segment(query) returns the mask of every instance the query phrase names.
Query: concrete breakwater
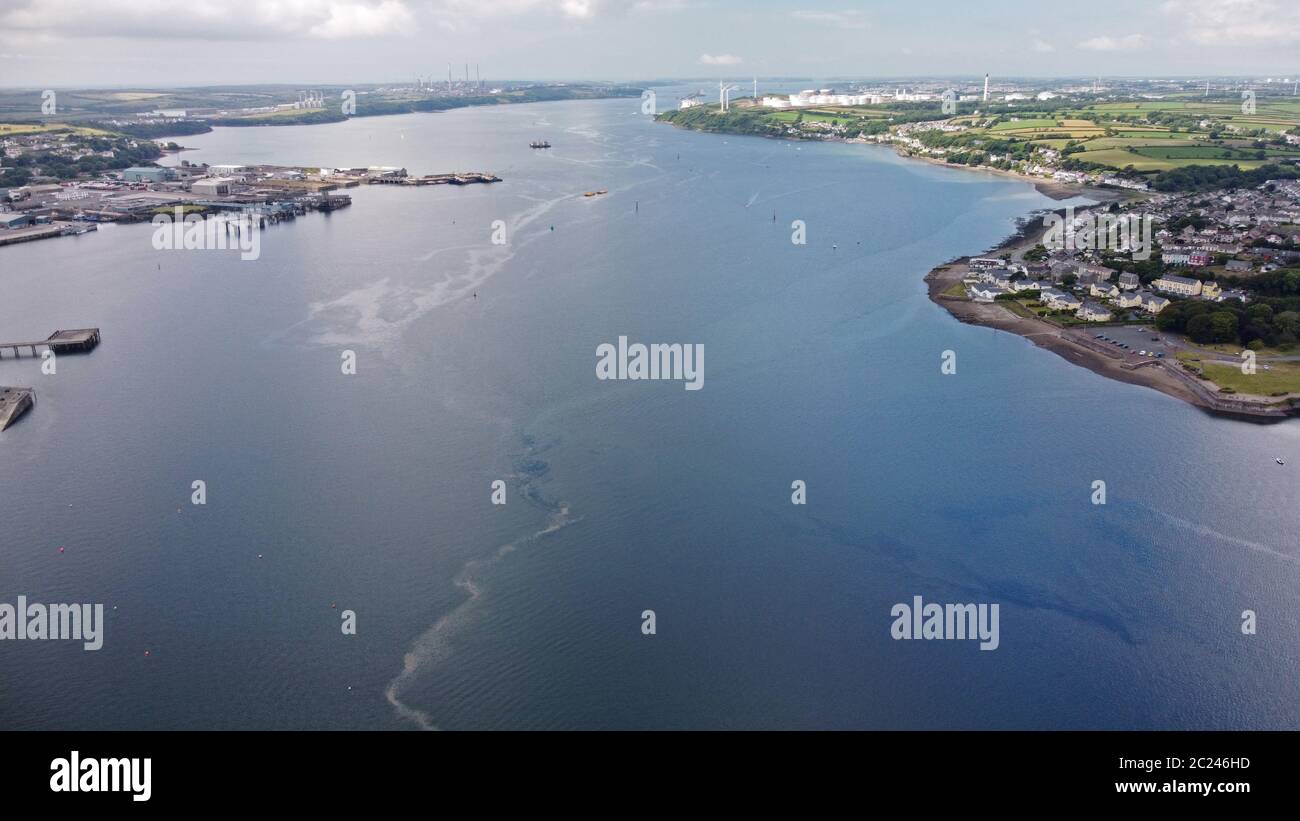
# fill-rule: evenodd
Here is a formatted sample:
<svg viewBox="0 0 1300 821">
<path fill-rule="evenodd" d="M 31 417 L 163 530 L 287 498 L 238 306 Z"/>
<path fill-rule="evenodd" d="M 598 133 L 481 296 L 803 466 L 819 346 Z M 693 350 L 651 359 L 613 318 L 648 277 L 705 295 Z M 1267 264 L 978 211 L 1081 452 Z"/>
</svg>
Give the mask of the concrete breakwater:
<svg viewBox="0 0 1300 821">
<path fill-rule="evenodd" d="M 29 388 L 0 386 L 0 432 L 7 428 L 35 404 L 35 395 L 33 390 Z"/>
<path fill-rule="evenodd" d="M 99 328 L 59 330 L 51 334 L 44 341 L 0 342 L 0 359 L 6 350 L 12 350 L 16 359 L 26 349 L 35 357 L 41 348 L 55 355 L 90 352 L 101 342 L 101 336 Z M 34 406 L 36 401 L 34 389 L 27 387 L 0 386 L 0 431 L 4 430 Z"/>
</svg>

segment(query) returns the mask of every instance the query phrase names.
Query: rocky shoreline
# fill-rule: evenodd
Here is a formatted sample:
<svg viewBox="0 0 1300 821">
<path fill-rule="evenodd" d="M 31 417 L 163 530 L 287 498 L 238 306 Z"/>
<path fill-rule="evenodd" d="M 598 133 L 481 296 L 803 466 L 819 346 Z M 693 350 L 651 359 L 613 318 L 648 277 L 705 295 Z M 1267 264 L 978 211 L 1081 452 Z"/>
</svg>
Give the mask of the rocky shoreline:
<svg viewBox="0 0 1300 821">
<path fill-rule="evenodd" d="M 929 298 L 963 323 L 988 327 L 1016 334 L 1074 364 L 1110 379 L 1151 388 L 1179 399 L 1214 415 L 1260 423 L 1273 423 L 1300 414 L 1300 403 L 1281 404 L 1269 398 L 1247 399 L 1240 396 L 1221 397 L 1195 377 L 1182 371 L 1174 360 L 1150 361 L 1133 366 L 1104 347 L 1091 342 L 1083 332 L 1072 332 L 1042 320 L 1020 316 L 995 303 L 982 303 L 950 296 L 944 293 L 967 274 L 970 255 L 953 260 L 930 271 L 925 278 Z M 1012 250 L 1031 247 L 1044 230 L 1044 212 L 1028 217 L 1012 235 L 984 253 L 972 256 L 994 256 Z M 1052 183 L 1035 182 L 1035 188 L 1055 200 L 1081 196 L 1104 202 L 1123 198 L 1127 194 L 1107 189 L 1095 189 Z"/>
</svg>

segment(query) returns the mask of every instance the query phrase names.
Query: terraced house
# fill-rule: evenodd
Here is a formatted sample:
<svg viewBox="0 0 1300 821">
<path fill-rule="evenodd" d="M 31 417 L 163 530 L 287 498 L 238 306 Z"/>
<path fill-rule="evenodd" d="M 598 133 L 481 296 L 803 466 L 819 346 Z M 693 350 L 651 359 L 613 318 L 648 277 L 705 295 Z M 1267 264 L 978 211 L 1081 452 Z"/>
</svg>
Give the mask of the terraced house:
<svg viewBox="0 0 1300 821">
<path fill-rule="evenodd" d="M 1201 281 L 1193 278 L 1170 275 L 1165 275 L 1151 283 L 1156 289 L 1184 296 L 1197 296 L 1201 294 L 1202 288 Z"/>
</svg>

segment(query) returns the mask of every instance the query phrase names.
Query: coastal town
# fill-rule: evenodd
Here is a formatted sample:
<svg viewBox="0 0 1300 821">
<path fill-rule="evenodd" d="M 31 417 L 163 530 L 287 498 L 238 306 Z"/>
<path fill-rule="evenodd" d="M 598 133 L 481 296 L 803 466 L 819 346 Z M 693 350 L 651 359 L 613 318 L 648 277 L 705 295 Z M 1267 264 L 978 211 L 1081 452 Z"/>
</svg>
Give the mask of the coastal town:
<svg viewBox="0 0 1300 821">
<path fill-rule="evenodd" d="M 181 210 L 187 216 L 238 216 L 266 227 L 310 212 L 327 212 L 350 206 L 351 196 L 336 191 L 363 185 L 466 185 L 501 181 L 494 173 L 470 171 L 415 176 L 402 167 L 378 166 L 331 168 L 268 165 L 194 164 L 183 160 L 175 166 L 140 164 L 117 170 L 87 171 L 73 179 L 61 179 L 46 167 L 25 165 L 27 184 L 0 189 L 0 246 L 95 231 L 100 225 L 146 221 Z M 69 163 L 84 163 L 89 159 L 113 159 L 114 148 L 96 151 L 89 138 L 71 129 L 58 132 L 23 134 L 0 138 L 0 149 L 10 163 L 35 154 L 48 166 L 56 157 Z M 125 138 L 126 148 L 137 148 L 142 141 Z"/>
<path fill-rule="evenodd" d="M 912 159 L 1024 179 L 1055 200 L 1084 195 L 1098 204 L 1037 214 L 996 251 L 942 265 L 928 276 L 932 298 L 962 320 L 1010 330 L 1106 376 L 1158 388 L 1209 410 L 1261 421 L 1300 413 L 1300 124 L 1300 88 L 1268 81 L 1258 94 L 1245 80 L 1215 89 L 1175 81 L 994 83 L 986 75 L 981 86 L 929 81 L 912 85 L 806 89 L 786 94 L 761 94 L 756 80 L 750 98 L 731 99 L 737 86 L 722 85 L 717 105 L 696 93 L 659 118 L 680 127 L 778 138 L 882 145 Z"/>
<path fill-rule="evenodd" d="M 1201 406 L 1252 403 L 1248 413 L 1287 414 L 1300 408 L 1300 369 L 1290 351 L 1300 340 L 1300 226 L 1300 101 L 1277 86 L 1262 95 L 1235 87 L 1196 92 L 1177 84 L 1076 82 L 1051 86 L 993 82 L 986 75 L 981 85 L 954 88 L 937 80 L 898 86 L 806 89 L 786 94 L 761 94 L 756 79 L 749 98 L 732 99 L 737 85 L 720 84 L 717 105 L 691 93 L 659 118 L 686 128 L 783 138 L 883 145 L 911 159 L 1022 178 L 1056 199 L 1083 193 L 1100 204 L 1041 216 L 1042 236 L 1024 235 L 1007 248 L 943 267 L 938 300 L 956 314 L 955 302 L 988 307 L 1028 324 L 1027 334 L 1047 334 L 1149 374 L 1162 369 L 1195 386 Z M 396 166 L 321 167 L 161 162 L 184 149 L 170 138 L 205 128 L 230 111 L 153 108 L 127 118 L 84 123 L 0 123 L 0 246 L 94 231 L 100 225 L 166 219 L 214 218 L 237 232 L 236 218 L 262 226 L 351 205 L 351 196 L 338 191 L 360 185 L 465 185 L 500 181 L 494 173 L 474 171 L 416 175 Z M 481 87 L 467 77 L 447 90 L 423 79 L 400 93 L 406 97 L 467 103 Z M 278 117 L 322 110 L 324 95 L 304 91 L 269 112 Z M 1256 354 L 1261 379 L 1236 379 L 1242 350 Z M 246 110 L 240 116 L 259 118 L 268 112 Z"/>
<path fill-rule="evenodd" d="M 959 260 L 930 273 L 931 296 L 961 320 L 1010 330 L 1108 376 L 1154 387 L 1217 412 L 1261 421 L 1293 415 L 1300 404 L 1300 369 L 1295 351 L 1300 332 L 1300 186 L 1292 180 L 1269 180 L 1254 189 L 1173 195 L 1129 195 L 1085 209 L 1064 209 L 1041 216 L 993 254 Z M 1156 228 L 1143 243 L 1113 241 L 1121 232 L 1096 228 L 1108 216 L 1111 226 L 1148 224 Z"/>
</svg>

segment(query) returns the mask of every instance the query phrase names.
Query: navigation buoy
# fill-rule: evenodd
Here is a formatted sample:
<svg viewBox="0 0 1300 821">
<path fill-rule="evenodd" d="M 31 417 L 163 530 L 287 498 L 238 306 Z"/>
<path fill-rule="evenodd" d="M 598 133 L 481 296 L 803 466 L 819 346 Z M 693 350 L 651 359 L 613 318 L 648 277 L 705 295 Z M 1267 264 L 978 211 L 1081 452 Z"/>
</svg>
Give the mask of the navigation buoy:
<svg viewBox="0 0 1300 821">
<path fill-rule="evenodd" d="M 146 657 L 150 656 L 150 651 L 145 649 L 144 654 Z"/>
<path fill-rule="evenodd" d="M 65 548 L 61 546 L 61 547 L 58 548 L 58 552 L 60 553 L 64 553 L 65 552 Z"/>
<path fill-rule="evenodd" d="M 257 554 L 257 558 L 260 559 L 264 558 L 263 557 L 263 554 Z"/>
</svg>

